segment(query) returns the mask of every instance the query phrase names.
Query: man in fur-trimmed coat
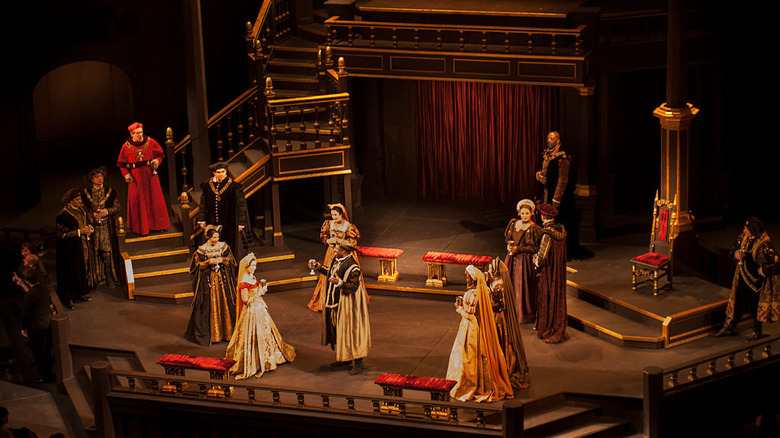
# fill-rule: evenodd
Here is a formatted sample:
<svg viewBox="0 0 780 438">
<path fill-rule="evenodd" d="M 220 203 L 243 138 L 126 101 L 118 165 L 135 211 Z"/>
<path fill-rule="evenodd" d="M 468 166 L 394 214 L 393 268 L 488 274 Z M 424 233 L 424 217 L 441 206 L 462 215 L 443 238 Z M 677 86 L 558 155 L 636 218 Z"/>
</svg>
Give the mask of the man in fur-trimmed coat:
<svg viewBox="0 0 780 438">
<path fill-rule="evenodd" d="M 354 375 L 363 372 L 363 359 L 367 354 L 371 344 L 367 294 L 360 268 L 352 255 L 356 248 L 349 242 L 342 239 L 333 239 L 335 246 L 335 257 L 330 266 L 326 267 L 317 262 L 310 262 L 310 268 L 318 270 L 328 278 L 323 315 L 322 345 L 330 345 L 336 353 L 336 362 L 330 365 L 332 369 L 345 368 L 351 364 L 349 374 Z"/>
</svg>

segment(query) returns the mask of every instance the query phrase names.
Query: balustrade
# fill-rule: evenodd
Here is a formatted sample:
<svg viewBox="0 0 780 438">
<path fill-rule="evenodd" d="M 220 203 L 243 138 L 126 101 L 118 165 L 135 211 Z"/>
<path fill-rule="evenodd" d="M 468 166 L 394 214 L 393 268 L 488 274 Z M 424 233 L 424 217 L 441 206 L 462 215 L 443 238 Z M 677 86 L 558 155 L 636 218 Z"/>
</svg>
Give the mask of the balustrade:
<svg viewBox="0 0 780 438">
<path fill-rule="evenodd" d="M 522 53 L 559 56 L 583 56 L 585 25 L 581 25 L 574 28 L 533 28 L 502 26 L 447 25 L 420 23 L 375 22 L 342 20 L 336 16 L 326 20 L 328 40 L 326 45 L 336 45 L 342 43 L 348 46 L 381 47 L 388 47 L 396 49 L 470 51 L 501 53 Z"/>
<path fill-rule="evenodd" d="M 230 381 L 228 385 L 224 380 L 201 380 L 172 375 L 160 375 L 124 370 L 110 370 L 107 375 L 112 383 L 110 390 L 117 393 L 126 392 L 156 397 L 210 399 L 241 405 L 265 405 L 315 412 L 327 412 L 372 417 L 380 416 L 384 419 L 413 422 L 437 422 L 466 429 L 483 429 L 487 436 L 501 436 L 501 421 L 492 421 L 490 425 L 485 419 L 490 416 L 502 418 L 502 408 L 456 402 L 441 402 L 430 400 L 414 400 L 397 397 L 373 397 L 339 393 L 327 393 L 290 388 L 257 386 L 239 381 Z M 398 412 L 382 412 L 381 406 L 391 403 L 399 407 Z M 446 416 L 431 415 L 434 411 L 449 412 Z M 177 388 L 173 393 L 165 388 Z"/>
</svg>

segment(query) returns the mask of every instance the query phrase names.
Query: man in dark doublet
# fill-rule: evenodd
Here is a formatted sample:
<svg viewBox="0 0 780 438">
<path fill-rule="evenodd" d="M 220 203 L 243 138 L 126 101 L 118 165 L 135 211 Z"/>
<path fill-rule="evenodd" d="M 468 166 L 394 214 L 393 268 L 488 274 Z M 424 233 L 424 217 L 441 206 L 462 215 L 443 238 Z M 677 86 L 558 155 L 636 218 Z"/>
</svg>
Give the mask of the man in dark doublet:
<svg viewBox="0 0 780 438">
<path fill-rule="evenodd" d="M 226 242 L 230 247 L 236 259 L 241 259 L 245 252 L 241 235 L 249 226 L 247 206 L 246 200 L 242 185 L 231 178 L 228 174 L 226 162 L 219 162 L 209 166 L 213 176 L 201 185 L 201 193 L 198 217 L 198 223 L 203 229 L 208 225 L 222 225 L 220 240 Z"/>
<path fill-rule="evenodd" d="M 574 198 L 574 190 L 575 179 L 573 178 L 572 157 L 563 150 L 559 132 L 553 131 L 548 134 L 546 142 L 546 148 L 542 156 L 542 169 L 536 172 L 536 178 L 543 186 L 543 195 L 542 202 L 550 204 L 556 208 L 558 212 L 556 220 L 565 227 L 568 236 L 566 240 L 568 257 L 573 258 L 580 256 L 582 251 L 579 245 L 579 239 L 578 226 L 576 217 L 577 213 Z"/>
<path fill-rule="evenodd" d="M 67 191 L 62 200 L 65 205 L 56 218 L 56 256 L 57 292 L 60 300 L 66 307 L 73 309 L 75 300 L 85 301 L 89 300 L 88 294 L 89 288 L 88 282 L 89 244 L 89 236 L 93 233 L 93 228 L 90 224 L 88 213 L 84 209 L 80 189 L 73 188 Z"/>
</svg>

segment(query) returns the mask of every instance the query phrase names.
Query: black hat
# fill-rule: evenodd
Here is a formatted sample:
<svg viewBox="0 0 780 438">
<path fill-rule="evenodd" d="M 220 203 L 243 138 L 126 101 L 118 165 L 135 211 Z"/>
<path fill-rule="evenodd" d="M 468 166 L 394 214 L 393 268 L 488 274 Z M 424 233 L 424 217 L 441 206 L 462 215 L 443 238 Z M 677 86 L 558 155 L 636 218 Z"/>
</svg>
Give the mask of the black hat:
<svg viewBox="0 0 780 438">
<path fill-rule="evenodd" d="M 751 217 L 746 220 L 745 226 L 750 232 L 753 236 L 758 237 L 762 235 L 765 231 L 764 225 L 757 217 Z"/>
<path fill-rule="evenodd" d="M 220 169 L 227 169 L 228 167 L 228 163 L 224 161 L 219 161 L 221 162 L 217 162 L 210 165 L 209 168 L 212 172 L 215 172 Z"/>
</svg>

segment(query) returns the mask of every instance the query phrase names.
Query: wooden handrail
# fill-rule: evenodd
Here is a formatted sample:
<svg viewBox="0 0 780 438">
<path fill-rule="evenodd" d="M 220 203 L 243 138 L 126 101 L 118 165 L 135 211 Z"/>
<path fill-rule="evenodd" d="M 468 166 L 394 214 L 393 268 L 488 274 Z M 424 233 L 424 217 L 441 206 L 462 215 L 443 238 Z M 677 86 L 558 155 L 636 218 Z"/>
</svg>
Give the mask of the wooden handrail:
<svg viewBox="0 0 780 438">
<path fill-rule="evenodd" d="M 285 99 L 269 100 L 267 102 L 268 107 L 275 107 L 289 105 L 314 104 L 317 103 L 326 103 L 343 101 L 349 99 L 349 93 L 328 94 Z"/>
<path fill-rule="evenodd" d="M 271 8 L 272 0 L 264 0 L 261 6 L 261 8 L 255 21 L 253 25 L 252 30 L 250 35 L 253 41 L 256 41 Z"/>
<path fill-rule="evenodd" d="M 450 25 L 419 23 L 379 22 L 339 20 L 340 16 L 333 16 L 325 21 L 326 26 L 331 25 L 359 27 L 368 28 L 407 29 L 420 29 L 460 31 L 464 30 L 481 32 L 484 31 L 507 32 L 540 34 L 569 35 L 578 35 L 582 33 L 587 25 L 580 25 L 573 29 L 557 28 L 513 27 L 507 26 Z"/>
<path fill-rule="evenodd" d="M 207 125 L 209 128 L 215 125 L 220 121 L 228 114 L 235 109 L 247 101 L 257 93 L 258 87 L 254 85 L 244 92 L 239 96 L 211 117 L 209 119 Z"/>
</svg>

